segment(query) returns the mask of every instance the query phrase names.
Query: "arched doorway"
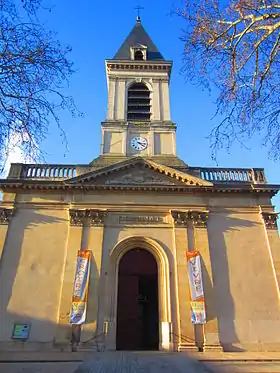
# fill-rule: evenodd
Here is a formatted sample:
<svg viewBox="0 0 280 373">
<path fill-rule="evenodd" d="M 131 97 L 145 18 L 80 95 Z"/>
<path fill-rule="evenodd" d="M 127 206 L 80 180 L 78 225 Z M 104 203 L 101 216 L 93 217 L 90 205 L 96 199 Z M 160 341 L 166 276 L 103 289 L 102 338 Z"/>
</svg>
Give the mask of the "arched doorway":
<svg viewBox="0 0 280 373">
<path fill-rule="evenodd" d="M 145 249 L 134 249 L 127 252 L 120 261 L 118 275 L 118 291 L 117 314 L 117 331 L 116 346 L 118 350 L 157 350 L 159 347 L 159 318 L 158 295 L 158 270 L 157 263 L 153 255 Z"/>
</svg>

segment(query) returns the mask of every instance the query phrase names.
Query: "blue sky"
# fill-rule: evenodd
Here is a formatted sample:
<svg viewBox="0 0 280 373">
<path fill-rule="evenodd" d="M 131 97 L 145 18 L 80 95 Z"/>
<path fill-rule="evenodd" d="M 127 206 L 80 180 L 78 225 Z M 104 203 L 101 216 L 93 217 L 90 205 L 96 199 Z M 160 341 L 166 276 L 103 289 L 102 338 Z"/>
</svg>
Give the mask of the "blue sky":
<svg viewBox="0 0 280 373">
<path fill-rule="evenodd" d="M 96 0 L 82 0 L 78 2 L 71 0 L 53 0 L 54 5 L 52 12 L 44 15 L 46 27 L 55 30 L 60 41 L 73 47 L 71 58 L 74 62 L 77 73 L 72 77 L 70 87 L 64 92 L 73 96 L 79 109 L 85 114 L 83 118 L 73 119 L 68 113 L 60 112 L 61 123 L 67 135 L 69 152 L 66 151 L 55 125 L 51 125 L 48 137 L 41 146 L 46 153 L 46 161 L 50 163 L 66 163 L 75 164 L 88 163 L 99 155 L 101 137 L 100 122 L 106 119 L 107 91 L 104 60 L 112 58 L 134 25 L 136 17 L 135 7 L 139 4 L 137 0 L 102 1 Z M 141 12 L 142 23 L 152 39 L 165 58 L 174 61 L 170 89 L 172 120 L 177 123 L 177 150 L 178 156 L 191 166 L 252 167 L 264 167 L 268 181 L 272 183 L 280 183 L 279 162 L 275 163 L 268 159 L 267 150 L 261 146 L 261 136 L 246 144 L 249 150 L 237 145 L 231 148 L 230 153 L 221 150 L 218 155 L 218 166 L 211 158 L 211 151 L 207 137 L 212 127 L 218 119 L 211 120 L 215 111 L 214 96 L 210 96 L 207 92 L 186 83 L 180 72 L 182 61 L 183 43 L 179 40 L 184 24 L 182 20 L 170 15 L 173 5 L 181 4 L 180 0 L 141 0 L 140 5 L 146 8 Z M 280 212 L 280 195 L 274 199 L 276 210 Z"/>
</svg>

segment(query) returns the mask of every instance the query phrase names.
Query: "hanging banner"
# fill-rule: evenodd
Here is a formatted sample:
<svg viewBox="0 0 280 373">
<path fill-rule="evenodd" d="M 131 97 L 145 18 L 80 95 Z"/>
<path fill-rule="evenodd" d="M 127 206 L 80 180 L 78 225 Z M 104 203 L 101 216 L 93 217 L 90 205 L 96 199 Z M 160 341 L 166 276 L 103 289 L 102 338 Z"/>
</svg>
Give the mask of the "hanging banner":
<svg viewBox="0 0 280 373">
<path fill-rule="evenodd" d="M 72 301 L 72 305 L 70 317 L 70 324 L 80 325 L 85 324 L 88 293 L 88 286 L 90 270 L 90 264 L 91 252 L 88 250 L 79 250 L 77 257 L 77 263 L 73 290 Z"/>
<path fill-rule="evenodd" d="M 193 324 L 202 324 L 206 323 L 206 316 L 204 296 L 203 287 L 200 255 L 198 251 L 191 252 L 187 251 L 187 258 L 188 272 L 189 284 L 191 299 L 191 310 L 192 314 L 191 318 Z"/>
</svg>

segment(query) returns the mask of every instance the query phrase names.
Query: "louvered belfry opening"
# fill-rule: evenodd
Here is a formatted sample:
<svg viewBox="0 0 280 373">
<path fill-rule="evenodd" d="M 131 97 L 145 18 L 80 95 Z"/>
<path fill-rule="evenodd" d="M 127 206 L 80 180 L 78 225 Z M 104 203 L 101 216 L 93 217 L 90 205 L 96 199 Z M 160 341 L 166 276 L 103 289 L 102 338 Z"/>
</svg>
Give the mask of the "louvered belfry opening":
<svg viewBox="0 0 280 373">
<path fill-rule="evenodd" d="M 150 121 L 151 111 L 151 103 L 150 92 L 146 85 L 142 83 L 134 83 L 128 90 L 128 101 L 127 120 L 134 122 L 145 122 Z"/>
</svg>

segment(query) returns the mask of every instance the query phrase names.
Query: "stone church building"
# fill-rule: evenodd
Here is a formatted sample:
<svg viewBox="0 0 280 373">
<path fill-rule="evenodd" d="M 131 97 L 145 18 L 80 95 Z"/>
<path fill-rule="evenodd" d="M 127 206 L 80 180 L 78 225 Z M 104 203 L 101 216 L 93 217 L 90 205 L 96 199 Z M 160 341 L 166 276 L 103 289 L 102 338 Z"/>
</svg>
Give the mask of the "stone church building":
<svg viewBox="0 0 280 373">
<path fill-rule="evenodd" d="M 176 156 L 176 126 L 170 115 L 169 90 L 172 62 L 165 59 L 147 34 L 138 16 L 136 24 L 114 57 L 106 61 L 108 100 L 107 118 L 101 125 L 102 139 L 100 156 L 86 165 L 12 164 L 7 178 L 0 181 L 3 197 L 0 210 L 0 350 L 37 350 L 70 349 L 74 339 L 79 349 L 199 351 L 280 351 L 280 243 L 276 224 L 277 217 L 270 199 L 279 191 L 279 186 L 268 184 L 262 168 L 239 169 L 192 167 Z M 85 323 L 80 326 L 69 324 L 78 250 L 89 250 L 91 254 Z M 192 324 L 190 290 L 186 252 L 200 252 L 206 315 L 206 324 Z"/>
</svg>

